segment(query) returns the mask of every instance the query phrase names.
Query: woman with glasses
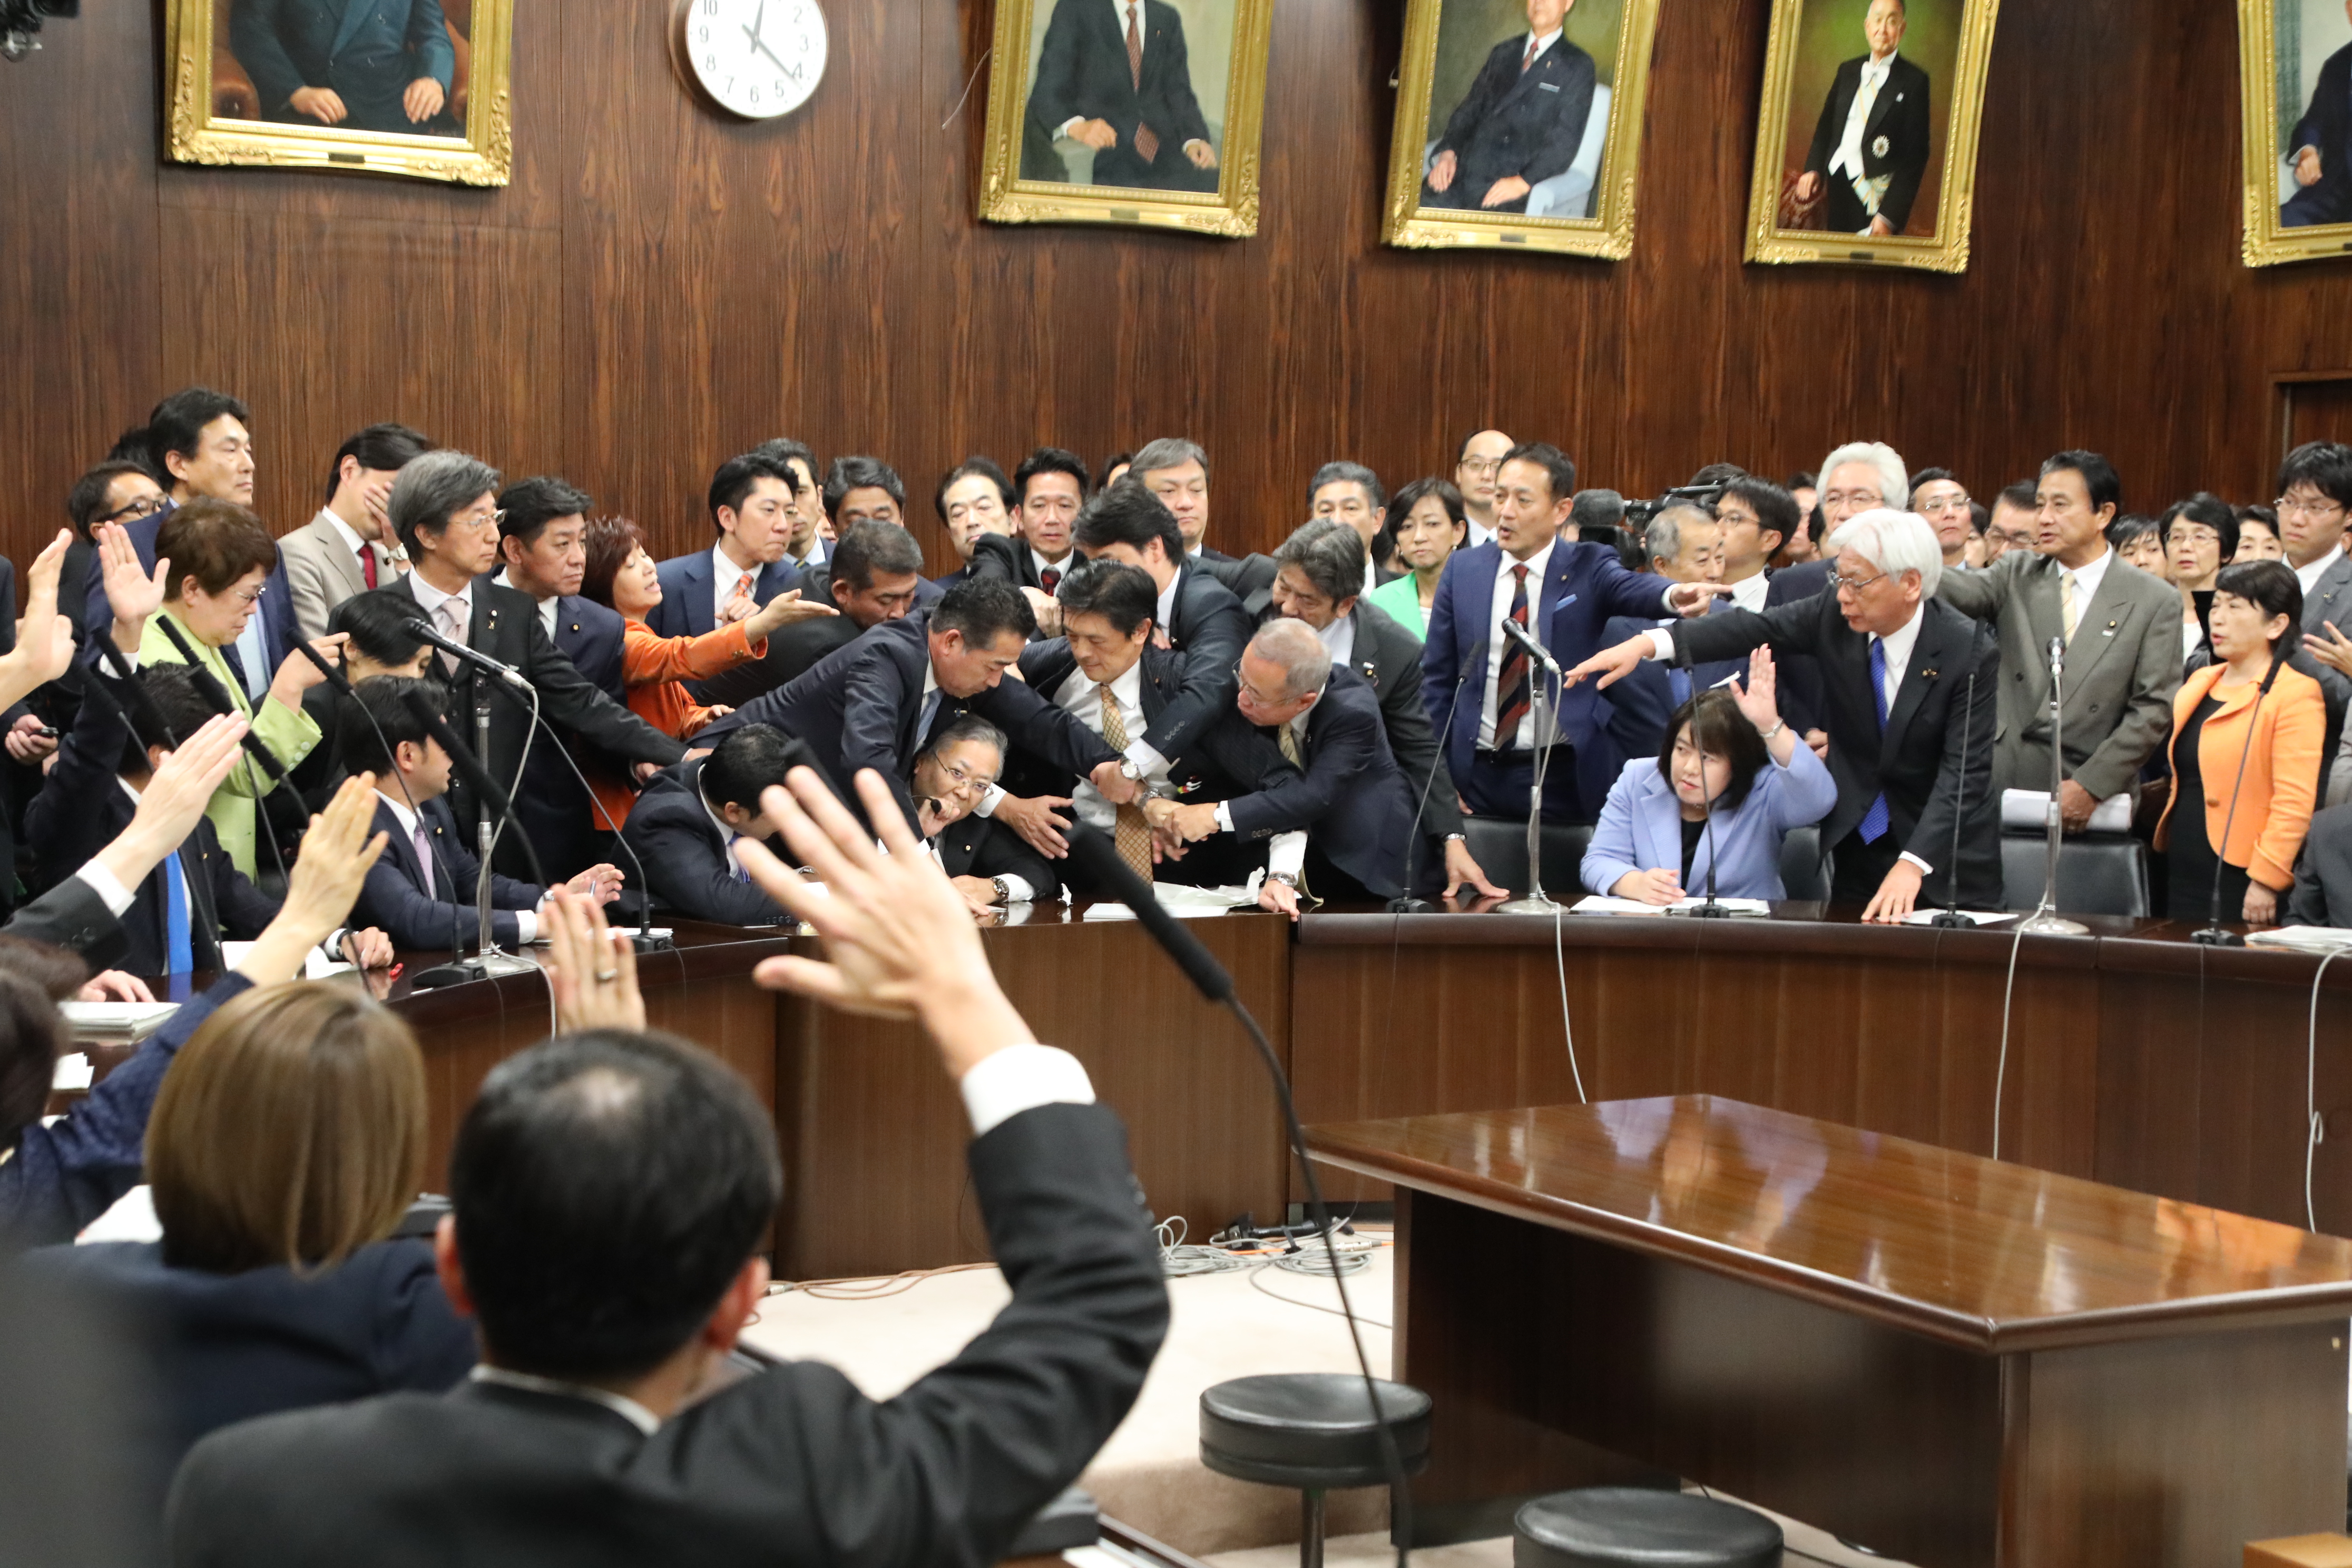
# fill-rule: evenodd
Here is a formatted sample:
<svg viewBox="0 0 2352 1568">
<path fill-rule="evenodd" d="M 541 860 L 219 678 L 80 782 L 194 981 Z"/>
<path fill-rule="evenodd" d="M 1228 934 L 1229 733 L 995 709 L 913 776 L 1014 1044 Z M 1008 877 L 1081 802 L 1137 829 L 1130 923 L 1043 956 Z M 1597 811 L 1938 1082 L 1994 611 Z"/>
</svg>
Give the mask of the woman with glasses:
<svg viewBox="0 0 2352 1568">
<path fill-rule="evenodd" d="M 2208 621 L 2219 573 L 2233 560 L 2240 544 L 2240 524 L 2231 508 L 2209 492 L 2200 492 L 2168 509 L 2159 523 L 2159 533 L 2182 603 L 2184 661 L 2209 646 Z"/>
<path fill-rule="evenodd" d="M 1387 521 L 1374 545 L 1375 555 L 1390 550 L 1402 574 L 1371 591 L 1366 599 L 1424 640 L 1427 621 L 1446 560 L 1466 542 L 1468 531 L 1464 499 L 1458 488 L 1441 478 L 1422 478 L 1402 488 L 1391 500 Z"/>
<path fill-rule="evenodd" d="M 167 516 L 156 538 L 156 564 L 152 577 L 142 566 L 128 535 L 119 523 L 100 524 L 98 542 L 105 596 L 114 617 L 110 637 L 116 647 L 142 664 L 194 662 L 199 687 L 216 709 L 242 716 L 281 768 L 291 770 L 320 742 L 321 729 L 303 710 L 304 694 L 324 678 L 299 651 L 289 653 L 275 672 L 245 670 L 235 651 L 278 560 L 276 544 L 255 513 L 239 505 L 209 497 L 194 500 Z M 278 775 L 248 756 L 231 772 L 206 812 L 230 860 L 250 879 L 257 879 L 257 803 L 276 788 Z M 331 661 L 345 638 L 338 633 L 310 645 Z M 269 683 L 257 700 L 248 682 L 262 679 Z"/>
</svg>

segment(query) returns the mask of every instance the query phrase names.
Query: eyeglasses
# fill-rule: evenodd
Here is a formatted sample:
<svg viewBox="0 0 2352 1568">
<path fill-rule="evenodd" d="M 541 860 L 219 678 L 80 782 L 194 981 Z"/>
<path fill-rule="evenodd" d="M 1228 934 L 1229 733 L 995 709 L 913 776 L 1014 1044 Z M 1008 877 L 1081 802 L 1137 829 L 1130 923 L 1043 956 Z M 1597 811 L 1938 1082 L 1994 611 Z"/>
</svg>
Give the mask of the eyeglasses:
<svg viewBox="0 0 2352 1568">
<path fill-rule="evenodd" d="M 1882 572 L 1866 578 L 1847 577 L 1833 572 L 1827 577 L 1827 584 L 1832 593 L 1842 592 L 1850 590 L 1857 594 L 1886 577 L 1888 574 Z"/>
<path fill-rule="evenodd" d="M 508 513 L 504 509 L 495 509 L 487 514 L 475 517 L 453 517 L 447 525 L 452 528 L 465 528 L 478 531 L 497 529 L 501 526 Z"/>
<path fill-rule="evenodd" d="M 1458 465 L 1459 469 L 1471 475 L 1490 477 L 1498 473 L 1503 459 L 1497 458 L 1490 459 L 1465 458 Z"/>
<path fill-rule="evenodd" d="M 2170 531 L 2169 540 L 2175 543 L 2185 543 L 2192 546 L 2219 545 L 2221 542 L 2218 532 L 2208 527 L 2193 525 L 2185 527 L 2177 526 Z"/>
<path fill-rule="evenodd" d="M 950 787 L 959 792 L 984 791 L 995 782 L 993 777 L 982 777 L 957 765 L 934 759 L 935 763 L 950 781 Z"/>
<path fill-rule="evenodd" d="M 1924 504 L 1920 510 L 1924 516 L 1934 516 L 1955 512 L 1965 512 L 1969 507 L 1969 499 L 1964 492 Z"/>
<path fill-rule="evenodd" d="M 1832 491 L 1819 495 L 1819 502 L 1825 510 L 1849 506 L 1865 510 L 1877 508 L 1883 505 L 1883 494 L 1874 491 Z"/>
<path fill-rule="evenodd" d="M 120 509 L 99 519 L 100 522 L 121 522 L 139 520 L 154 514 L 162 510 L 166 503 L 163 496 L 158 494 L 137 498 Z"/>
<path fill-rule="evenodd" d="M 256 604 L 267 591 L 267 583 L 247 591 L 239 591 L 227 595 L 239 605 L 250 606 Z"/>
<path fill-rule="evenodd" d="M 2294 516 L 2323 518 L 2333 512 L 2344 511 L 2343 504 L 2329 498 L 2320 497 L 2308 500 L 2282 497 L 2273 501 L 2274 510 L 2283 517 Z"/>
</svg>

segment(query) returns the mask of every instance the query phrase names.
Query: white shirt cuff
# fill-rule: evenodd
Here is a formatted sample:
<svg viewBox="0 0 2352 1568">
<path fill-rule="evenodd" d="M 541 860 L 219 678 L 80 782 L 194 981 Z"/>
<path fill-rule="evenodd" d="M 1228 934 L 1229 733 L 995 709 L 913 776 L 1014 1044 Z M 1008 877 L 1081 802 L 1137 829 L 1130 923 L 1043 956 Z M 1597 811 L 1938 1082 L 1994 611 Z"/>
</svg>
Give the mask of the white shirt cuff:
<svg viewBox="0 0 2352 1568">
<path fill-rule="evenodd" d="M 1235 831 L 1230 813 L 1228 803 L 1221 801 L 1215 804 L 1214 819 L 1218 831 L 1230 832 Z"/>
<path fill-rule="evenodd" d="M 1654 660 L 1672 659 L 1675 651 L 1672 634 L 1665 630 L 1654 628 L 1643 634 L 1649 640 L 1651 650 L 1645 658 Z"/>
<path fill-rule="evenodd" d="M 1148 776 L 1166 772 L 1167 763 L 1165 757 L 1147 741 L 1138 740 L 1129 744 L 1124 754 L 1126 759 L 1133 763 L 1142 773 Z"/>
<path fill-rule="evenodd" d="M 975 814 L 984 817 L 992 817 L 998 804 L 1006 797 L 1006 793 L 999 784 L 990 784 L 974 809 Z"/>
<path fill-rule="evenodd" d="M 538 925 L 536 910 L 515 911 L 518 927 L 518 945 L 528 945 L 535 941 L 538 933 Z"/>
<path fill-rule="evenodd" d="M 1661 603 L 1664 613 L 1669 616 L 1676 614 L 1671 603 L 1674 591 L 1679 584 L 1670 581 L 1663 590 Z"/>
<path fill-rule="evenodd" d="M 1908 863 L 1916 868 L 1923 876 L 1931 875 L 1935 868 L 1919 857 L 1906 850 L 1899 855 L 1899 860 Z"/>
<path fill-rule="evenodd" d="M 965 1073 L 959 1086 L 976 1139 L 1024 1110 L 1050 1103 L 1092 1104 L 1096 1100 L 1091 1083 L 1082 1065 L 1066 1051 L 1035 1043 L 1004 1047 L 985 1058 Z"/>
<path fill-rule="evenodd" d="M 1057 136 L 1075 139 L 1076 132 L 1085 122 L 1085 118 L 1081 116 L 1073 116 L 1057 128 Z"/>
<path fill-rule="evenodd" d="M 1034 890 L 1024 877 L 1006 873 L 999 879 L 1003 884 L 1006 891 L 1008 903 L 1033 902 L 1034 898 Z"/>
<path fill-rule="evenodd" d="M 77 876 L 100 897 L 111 914 L 119 916 L 130 907 L 134 898 L 132 890 L 128 889 L 105 867 L 95 859 L 79 868 Z"/>
<path fill-rule="evenodd" d="M 1295 830 L 1276 835 L 1270 842 L 1268 852 L 1268 874 L 1297 877 L 1301 872 L 1307 843 L 1307 834 L 1304 831 Z"/>
</svg>

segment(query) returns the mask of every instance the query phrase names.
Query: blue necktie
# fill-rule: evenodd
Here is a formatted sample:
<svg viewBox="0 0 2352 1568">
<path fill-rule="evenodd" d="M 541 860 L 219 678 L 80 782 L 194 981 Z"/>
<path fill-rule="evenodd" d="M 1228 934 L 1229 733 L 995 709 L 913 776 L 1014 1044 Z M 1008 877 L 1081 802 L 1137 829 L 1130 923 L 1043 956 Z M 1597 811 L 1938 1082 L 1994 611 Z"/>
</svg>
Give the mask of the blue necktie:
<svg viewBox="0 0 2352 1568">
<path fill-rule="evenodd" d="M 1692 692 L 1691 673 L 1676 666 L 1668 669 L 1672 698 L 1677 709 L 1690 699 Z"/>
<path fill-rule="evenodd" d="M 193 962 L 189 914 L 186 901 L 184 871 L 178 853 L 175 849 L 164 858 L 166 882 L 166 947 L 167 974 L 184 974 L 193 971 Z"/>
<path fill-rule="evenodd" d="M 1873 637 L 1869 648 L 1870 686 L 1880 732 L 1882 736 L 1889 715 L 1884 689 L 1886 662 L 1883 639 Z M 1857 828 L 1864 844 L 1874 843 L 1886 835 L 1890 827 L 1890 814 L 1884 792 L 1874 797 Z"/>
</svg>

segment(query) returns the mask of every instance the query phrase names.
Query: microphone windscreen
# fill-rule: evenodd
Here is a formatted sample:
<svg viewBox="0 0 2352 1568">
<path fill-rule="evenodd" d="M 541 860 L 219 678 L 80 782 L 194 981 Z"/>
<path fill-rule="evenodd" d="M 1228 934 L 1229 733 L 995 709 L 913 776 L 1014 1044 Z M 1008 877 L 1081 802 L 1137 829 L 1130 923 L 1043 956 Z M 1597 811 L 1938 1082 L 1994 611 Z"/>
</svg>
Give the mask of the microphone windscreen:
<svg viewBox="0 0 2352 1568">
<path fill-rule="evenodd" d="M 1099 886 L 1106 887 L 1136 915 L 1137 919 L 1210 1002 L 1221 1005 L 1232 999 L 1235 989 L 1231 976 L 1192 932 L 1160 903 L 1150 888 L 1119 857 L 1110 837 L 1081 822 L 1074 824 L 1068 837 L 1070 858 Z"/>
</svg>

